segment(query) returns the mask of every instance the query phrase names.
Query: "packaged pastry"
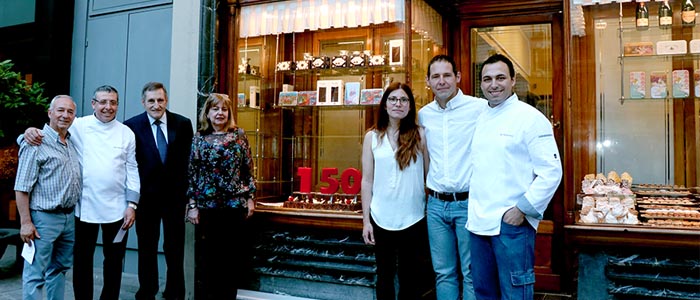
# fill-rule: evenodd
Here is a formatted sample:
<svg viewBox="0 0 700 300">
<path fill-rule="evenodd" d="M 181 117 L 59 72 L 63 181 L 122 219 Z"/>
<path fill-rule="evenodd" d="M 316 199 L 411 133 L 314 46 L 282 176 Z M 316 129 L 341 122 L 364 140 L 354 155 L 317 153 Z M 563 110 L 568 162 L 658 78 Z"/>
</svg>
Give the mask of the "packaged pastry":
<svg viewBox="0 0 700 300">
<path fill-rule="evenodd" d="M 607 180 L 608 184 L 612 185 L 613 184 L 620 184 L 621 182 L 620 176 L 619 176 L 617 172 L 613 170 L 608 173 Z"/>
<path fill-rule="evenodd" d="M 623 186 L 631 187 L 632 183 L 633 183 L 633 179 L 629 173 L 627 172 L 623 172 L 620 176 L 621 182 Z"/>
</svg>

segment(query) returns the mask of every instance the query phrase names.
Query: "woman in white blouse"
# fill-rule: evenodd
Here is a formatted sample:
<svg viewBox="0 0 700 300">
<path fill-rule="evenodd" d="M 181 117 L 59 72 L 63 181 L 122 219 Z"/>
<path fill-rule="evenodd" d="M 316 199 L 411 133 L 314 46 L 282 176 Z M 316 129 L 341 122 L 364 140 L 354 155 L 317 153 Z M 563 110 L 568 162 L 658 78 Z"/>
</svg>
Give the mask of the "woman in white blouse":
<svg viewBox="0 0 700 300">
<path fill-rule="evenodd" d="M 418 299 L 423 292 L 422 287 L 433 286 L 418 276 L 432 272 L 429 268 L 429 249 L 425 216 L 425 202 L 424 180 L 429 161 L 423 128 L 418 125 L 415 101 L 410 87 L 405 84 L 394 82 L 385 90 L 380 103 L 375 125 L 366 133 L 363 144 L 362 159 L 363 174 L 361 191 L 363 211 L 363 238 L 366 244 L 374 245 L 377 270 L 376 295 L 378 299 L 395 299 L 394 277 L 397 271 L 399 282 L 398 299 Z M 427 259 L 428 264 L 420 263 Z"/>
</svg>

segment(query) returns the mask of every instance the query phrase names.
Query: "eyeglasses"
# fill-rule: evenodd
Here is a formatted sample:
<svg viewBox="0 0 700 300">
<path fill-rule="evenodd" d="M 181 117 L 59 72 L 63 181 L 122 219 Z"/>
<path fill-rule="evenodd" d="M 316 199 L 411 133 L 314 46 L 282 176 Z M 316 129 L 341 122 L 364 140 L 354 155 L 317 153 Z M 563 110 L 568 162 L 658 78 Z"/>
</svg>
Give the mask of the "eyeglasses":
<svg viewBox="0 0 700 300">
<path fill-rule="evenodd" d="M 387 102 L 393 105 L 397 104 L 397 102 L 400 102 L 402 104 L 408 104 L 410 100 L 406 97 L 397 98 L 395 97 L 388 97 L 387 100 Z"/>
<path fill-rule="evenodd" d="M 109 100 L 103 99 L 99 100 L 95 99 L 91 99 L 95 102 L 102 106 L 109 105 L 107 104 L 114 106 L 118 105 L 119 102 L 116 100 Z"/>
</svg>

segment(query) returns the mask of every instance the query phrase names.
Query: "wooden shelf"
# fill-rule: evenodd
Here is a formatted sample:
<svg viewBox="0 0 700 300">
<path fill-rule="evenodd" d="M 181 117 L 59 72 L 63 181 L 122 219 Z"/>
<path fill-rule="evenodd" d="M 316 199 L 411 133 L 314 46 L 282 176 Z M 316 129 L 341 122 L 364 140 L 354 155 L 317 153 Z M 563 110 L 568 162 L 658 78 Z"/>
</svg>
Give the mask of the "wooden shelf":
<svg viewBox="0 0 700 300">
<path fill-rule="evenodd" d="M 634 226 L 594 225 L 564 225 L 567 244 L 577 246 L 604 246 L 638 248 L 644 247 L 659 248 L 670 248 L 685 249 L 697 251 L 700 246 L 700 230 L 688 229 L 681 229 L 661 228 Z"/>
<path fill-rule="evenodd" d="M 291 209 L 279 208 L 268 208 L 257 206 L 254 215 L 257 218 L 264 218 L 266 222 L 272 222 L 280 224 L 297 225 L 326 228 L 331 229 L 356 230 L 361 231 L 363 225 L 361 213 L 349 212 L 340 212 L 328 211 Z"/>
</svg>

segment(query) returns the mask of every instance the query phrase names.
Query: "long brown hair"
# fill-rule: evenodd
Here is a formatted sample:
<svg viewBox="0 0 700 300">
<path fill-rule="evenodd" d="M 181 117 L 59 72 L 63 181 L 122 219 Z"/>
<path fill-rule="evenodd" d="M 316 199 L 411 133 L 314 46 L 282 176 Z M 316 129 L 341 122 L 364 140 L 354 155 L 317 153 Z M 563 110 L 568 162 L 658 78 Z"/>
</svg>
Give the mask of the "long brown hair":
<svg viewBox="0 0 700 300">
<path fill-rule="evenodd" d="M 422 151 L 421 146 L 421 139 L 419 131 L 419 126 L 417 121 L 416 106 L 413 94 L 410 86 L 399 82 L 394 82 L 384 91 L 377 114 L 377 121 L 373 128 L 379 133 L 379 142 L 387 132 L 389 121 L 389 116 L 387 110 L 387 101 L 389 94 L 396 90 L 401 89 L 407 94 L 409 101 L 409 113 L 399 123 L 399 129 L 398 148 L 395 155 L 395 158 L 401 170 L 405 169 L 412 162 L 416 162 L 419 151 Z"/>
</svg>

